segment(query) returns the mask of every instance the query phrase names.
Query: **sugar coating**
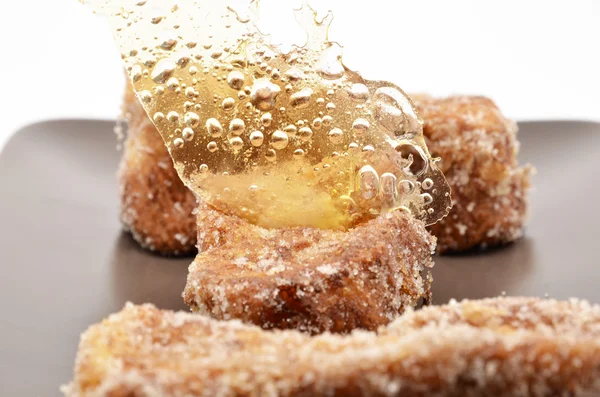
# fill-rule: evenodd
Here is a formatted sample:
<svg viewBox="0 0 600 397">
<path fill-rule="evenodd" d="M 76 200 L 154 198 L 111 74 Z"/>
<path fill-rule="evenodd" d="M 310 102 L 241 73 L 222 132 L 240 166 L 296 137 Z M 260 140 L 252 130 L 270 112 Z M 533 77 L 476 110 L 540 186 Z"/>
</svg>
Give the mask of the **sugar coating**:
<svg viewBox="0 0 600 397">
<path fill-rule="evenodd" d="M 581 300 L 560 301 L 531 298 L 495 298 L 430 307 L 406 314 L 377 332 L 354 331 L 351 335 L 324 334 L 312 337 L 297 331 L 267 331 L 235 321 L 218 321 L 202 316 L 158 310 L 152 305 L 136 306 L 129 304 L 120 312 L 89 328 L 82 336 L 76 360 L 74 381 L 62 389 L 67 397 L 132 396 L 404 396 L 569 396 L 600 392 L 600 308 Z"/>
<path fill-rule="evenodd" d="M 201 203 L 197 213 L 199 254 L 190 266 L 186 287 L 183 294 L 185 302 L 196 312 L 223 320 L 235 318 L 266 328 L 295 329 L 314 334 L 326 331 L 343 333 L 358 328 L 373 330 L 388 323 L 406 310 L 420 304 L 423 299 L 429 301 L 431 277 L 428 270 L 433 266 L 431 255 L 435 248 L 435 239 L 427 232 L 423 223 L 413 218 L 410 213 L 403 211 L 381 216 L 349 231 L 337 231 L 307 228 L 266 229 L 253 225 L 238 217 L 225 215 Z"/>
<path fill-rule="evenodd" d="M 452 188 L 453 208 L 447 217 L 430 228 L 431 232 L 438 237 L 438 251 L 442 253 L 503 245 L 521 237 L 527 218 L 528 203 L 527 196 L 530 186 L 531 166 L 518 167 L 517 158 L 519 146 L 516 123 L 504 117 L 494 102 L 484 97 L 457 96 L 445 98 L 435 98 L 425 95 L 413 95 L 413 100 L 424 122 L 424 133 L 428 146 L 434 157 L 441 157 L 440 167 Z"/>
</svg>

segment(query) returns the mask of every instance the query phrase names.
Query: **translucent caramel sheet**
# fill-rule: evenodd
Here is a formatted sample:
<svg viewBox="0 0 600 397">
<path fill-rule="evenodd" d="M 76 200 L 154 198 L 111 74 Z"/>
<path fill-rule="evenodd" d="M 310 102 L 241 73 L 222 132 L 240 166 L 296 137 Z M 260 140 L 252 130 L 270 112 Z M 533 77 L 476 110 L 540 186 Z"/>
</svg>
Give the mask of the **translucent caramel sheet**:
<svg viewBox="0 0 600 397">
<path fill-rule="evenodd" d="M 258 1 L 253 1 L 248 9 L 233 8 L 233 2 L 205 0 L 183 2 L 151 0 L 81 0 L 109 19 L 136 93 L 166 143 L 177 170 L 184 183 L 212 206 L 226 213 L 246 218 L 253 223 L 266 227 L 302 226 L 338 229 L 349 228 L 387 211 L 406 207 L 427 224 L 433 224 L 448 214 L 451 205 L 450 188 L 428 152 L 422 133 L 422 124 L 409 98 L 397 86 L 386 82 L 366 80 L 343 65 L 341 47 L 326 38 L 332 14 L 319 21 L 308 4 L 295 11 L 297 20 L 307 33 L 307 44 L 284 53 L 256 28 Z"/>
</svg>

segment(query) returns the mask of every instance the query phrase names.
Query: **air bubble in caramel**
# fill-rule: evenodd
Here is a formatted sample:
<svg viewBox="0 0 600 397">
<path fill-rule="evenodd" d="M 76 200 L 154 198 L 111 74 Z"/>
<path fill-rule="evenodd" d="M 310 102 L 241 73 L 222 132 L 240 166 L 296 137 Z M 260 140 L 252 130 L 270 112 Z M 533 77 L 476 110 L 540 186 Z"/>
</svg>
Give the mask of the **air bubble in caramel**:
<svg viewBox="0 0 600 397">
<path fill-rule="evenodd" d="M 342 48 L 327 39 L 331 13 L 320 21 L 307 3 L 295 11 L 297 20 L 307 34 L 307 44 L 284 53 L 256 28 L 258 1 L 253 1 L 248 10 L 237 10 L 227 1 L 199 0 L 191 2 L 122 0 L 80 0 L 108 17 L 137 96 L 165 141 L 180 176 L 187 186 L 215 208 L 265 227 L 303 226 L 335 229 L 348 228 L 391 210 L 406 207 L 429 225 L 447 215 L 451 205 L 450 190 L 444 177 L 427 150 L 422 131 L 422 124 L 409 98 L 395 85 L 387 82 L 366 80 L 342 64 Z"/>
</svg>

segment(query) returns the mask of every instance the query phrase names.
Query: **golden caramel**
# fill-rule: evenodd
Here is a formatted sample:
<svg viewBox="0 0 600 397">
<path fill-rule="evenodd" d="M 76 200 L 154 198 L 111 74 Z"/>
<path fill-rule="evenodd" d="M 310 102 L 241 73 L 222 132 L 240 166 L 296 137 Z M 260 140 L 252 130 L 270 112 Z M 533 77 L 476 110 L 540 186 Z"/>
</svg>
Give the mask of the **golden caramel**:
<svg viewBox="0 0 600 397">
<path fill-rule="evenodd" d="M 423 137 L 422 124 L 409 98 L 392 83 L 366 80 L 343 65 L 341 46 L 326 39 L 332 14 L 319 21 L 311 8 L 306 5 L 296 11 L 296 18 L 307 33 L 307 44 L 284 53 L 256 28 L 257 0 L 248 11 L 236 11 L 226 3 L 207 0 L 177 4 L 165 0 L 157 4 L 136 0 L 81 0 L 109 18 L 137 96 L 165 141 L 179 175 L 186 185 L 212 206 L 226 213 L 242 217 L 263 227 L 299 226 L 338 229 L 349 228 L 390 210 L 404 206 L 430 225 L 447 215 L 451 204 L 450 190 L 444 177 L 429 154 Z"/>
</svg>

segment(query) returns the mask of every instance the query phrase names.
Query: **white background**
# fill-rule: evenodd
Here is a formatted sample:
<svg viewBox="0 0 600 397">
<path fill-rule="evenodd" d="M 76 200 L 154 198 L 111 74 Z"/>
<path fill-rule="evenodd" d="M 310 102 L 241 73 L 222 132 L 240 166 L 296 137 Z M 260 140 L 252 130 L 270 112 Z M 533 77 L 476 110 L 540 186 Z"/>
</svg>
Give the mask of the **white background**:
<svg viewBox="0 0 600 397">
<path fill-rule="evenodd" d="M 335 17 L 330 37 L 345 46 L 345 63 L 352 69 L 362 71 L 365 77 L 392 81 L 409 92 L 426 92 L 438 95 L 458 93 L 480 94 L 492 97 L 508 116 L 518 119 L 583 119 L 600 121 L 600 0 L 519 0 L 497 1 L 467 0 L 312 0 L 311 4 L 321 12 L 333 8 Z M 123 86 L 123 75 L 119 57 L 106 24 L 75 0 L 21 0 L 5 2 L 1 27 L 2 47 L 0 67 L 1 87 L 0 147 L 17 128 L 29 123 L 50 118 L 114 118 L 118 112 Z M 268 22 L 273 15 L 284 15 L 292 5 L 297 6 L 300 1 L 284 0 L 262 0 L 263 19 Z"/>
</svg>

